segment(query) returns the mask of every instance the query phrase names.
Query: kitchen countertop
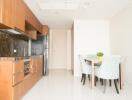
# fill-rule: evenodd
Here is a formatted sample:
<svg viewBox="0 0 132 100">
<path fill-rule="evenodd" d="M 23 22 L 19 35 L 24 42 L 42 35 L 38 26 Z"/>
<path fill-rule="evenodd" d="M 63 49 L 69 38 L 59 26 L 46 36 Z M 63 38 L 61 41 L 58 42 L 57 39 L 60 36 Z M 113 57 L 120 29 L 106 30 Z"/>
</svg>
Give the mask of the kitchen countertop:
<svg viewBox="0 0 132 100">
<path fill-rule="evenodd" d="M 33 55 L 30 57 L 43 57 L 43 55 Z"/>
<path fill-rule="evenodd" d="M 16 61 L 19 60 L 30 60 L 31 57 L 42 57 L 44 55 L 32 55 L 34 56 L 22 57 L 0 57 L 0 61 L 3 60 L 5 60 Z"/>
<path fill-rule="evenodd" d="M 0 57 L 0 61 L 3 60 L 8 60 L 12 61 L 21 60 L 24 58 L 20 57 Z"/>
</svg>

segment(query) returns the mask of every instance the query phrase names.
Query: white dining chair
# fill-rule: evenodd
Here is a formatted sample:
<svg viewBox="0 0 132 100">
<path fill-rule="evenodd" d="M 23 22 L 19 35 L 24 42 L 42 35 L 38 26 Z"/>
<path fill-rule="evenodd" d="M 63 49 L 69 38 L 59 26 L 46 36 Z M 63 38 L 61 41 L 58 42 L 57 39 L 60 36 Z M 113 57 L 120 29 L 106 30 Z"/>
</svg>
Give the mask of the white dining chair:
<svg viewBox="0 0 132 100">
<path fill-rule="evenodd" d="M 95 69 L 95 75 L 99 78 L 104 79 L 104 91 L 105 93 L 106 81 L 107 80 L 114 80 L 114 82 L 117 93 L 119 93 L 118 87 L 117 84 L 117 79 L 119 79 L 119 70 L 120 56 L 116 56 L 113 55 L 109 56 L 104 56 L 102 62 L 101 66 L 97 69 Z"/>
<path fill-rule="evenodd" d="M 85 60 L 82 55 L 78 55 L 80 63 L 81 71 L 82 71 L 82 75 L 81 82 L 83 82 L 83 85 L 85 85 L 86 77 L 86 75 L 91 75 L 91 65 L 88 64 Z"/>
<path fill-rule="evenodd" d="M 95 54 L 87 54 L 86 57 L 88 59 L 97 59 L 97 55 Z M 94 65 L 95 69 L 99 67 L 101 64 L 99 63 Z M 96 82 L 99 80 L 98 77 L 95 76 L 95 85 L 96 87 Z M 103 81 L 104 80 L 100 79 L 101 84 L 103 85 Z M 87 61 L 87 63 L 91 64 L 92 63 Z"/>
<path fill-rule="evenodd" d="M 87 53 L 86 58 L 92 59 L 96 59 L 97 57 L 97 55 L 95 54 L 88 54 Z"/>
</svg>

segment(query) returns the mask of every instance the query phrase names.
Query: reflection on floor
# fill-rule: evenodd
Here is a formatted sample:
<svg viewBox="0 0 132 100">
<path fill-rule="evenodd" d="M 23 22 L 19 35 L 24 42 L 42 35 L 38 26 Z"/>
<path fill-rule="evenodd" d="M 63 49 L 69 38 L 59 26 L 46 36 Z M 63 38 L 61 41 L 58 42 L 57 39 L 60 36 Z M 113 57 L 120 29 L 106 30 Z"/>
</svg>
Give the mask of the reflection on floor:
<svg viewBox="0 0 132 100">
<path fill-rule="evenodd" d="M 132 85 L 127 86 L 125 89 L 121 90 L 119 96 L 116 92 L 115 87 L 114 89 L 114 84 L 112 84 L 112 87 L 107 86 L 105 95 L 103 92 L 103 87 L 102 87 L 99 82 L 95 88 L 92 91 L 90 87 L 90 83 L 87 79 L 86 83 L 87 84 L 83 86 L 80 81 L 80 78 L 74 78 L 70 71 L 62 70 L 51 70 L 48 76 L 44 77 L 21 99 L 24 100 L 132 100 Z"/>
</svg>

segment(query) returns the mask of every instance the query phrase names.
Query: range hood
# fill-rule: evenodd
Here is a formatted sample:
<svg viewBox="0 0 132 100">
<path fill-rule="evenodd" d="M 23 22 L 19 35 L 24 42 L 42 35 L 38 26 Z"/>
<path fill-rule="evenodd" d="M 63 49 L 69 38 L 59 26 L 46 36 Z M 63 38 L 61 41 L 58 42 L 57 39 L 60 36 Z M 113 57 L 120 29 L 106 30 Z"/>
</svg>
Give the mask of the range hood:
<svg viewBox="0 0 132 100">
<path fill-rule="evenodd" d="M 0 31 L 9 33 L 16 34 L 20 34 L 18 35 L 23 34 L 25 33 L 23 32 L 21 32 L 17 29 L 0 29 Z"/>
</svg>

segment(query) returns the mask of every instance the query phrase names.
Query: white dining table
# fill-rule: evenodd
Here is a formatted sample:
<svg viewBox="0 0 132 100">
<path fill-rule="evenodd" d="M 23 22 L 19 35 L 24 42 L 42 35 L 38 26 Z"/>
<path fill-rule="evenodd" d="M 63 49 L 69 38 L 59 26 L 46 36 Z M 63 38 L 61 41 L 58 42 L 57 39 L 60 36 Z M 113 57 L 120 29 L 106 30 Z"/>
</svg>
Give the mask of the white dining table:
<svg viewBox="0 0 132 100">
<path fill-rule="evenodd" d="M 94 88 L 95 80 L 95 64 L 99 64 L 100 62 L 98 59 L 94 58 L 85 58 L 85 61 L 91 62 L 92 71 L 91 78 L 91 88 Z"/>
<path fill-rule="evenodd" d="M 94 86 L 95 82 L 95 64 L 99 64 L 102 62 L 100 61 L 96 58 L 86 58 L 83 60 L 90 62 L 91 62 L 92 71 L 91 78 L 91 88 L 93 89 L 95 85 Z M 123 66 L 121 62 L 120 61 L 119 68 L 119 77 L 120 89 L 122 89 L 124 85 L 124 78 L 123 75 L 124 77 L 123 72 Z"/>
</svg>

